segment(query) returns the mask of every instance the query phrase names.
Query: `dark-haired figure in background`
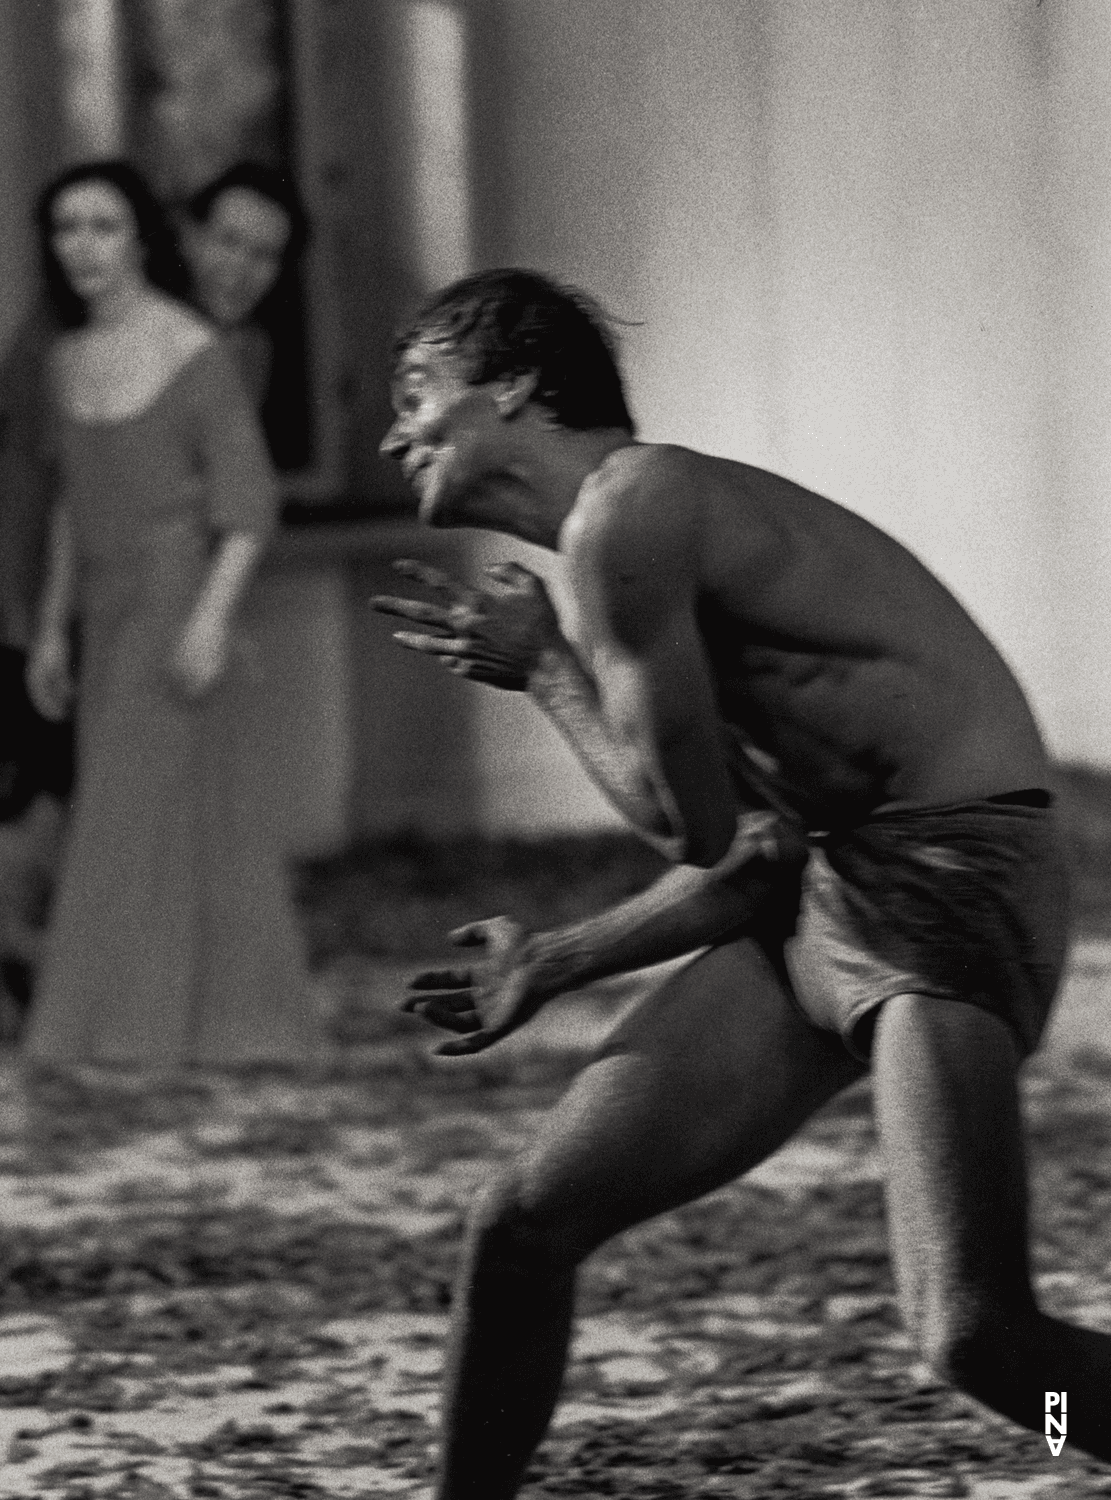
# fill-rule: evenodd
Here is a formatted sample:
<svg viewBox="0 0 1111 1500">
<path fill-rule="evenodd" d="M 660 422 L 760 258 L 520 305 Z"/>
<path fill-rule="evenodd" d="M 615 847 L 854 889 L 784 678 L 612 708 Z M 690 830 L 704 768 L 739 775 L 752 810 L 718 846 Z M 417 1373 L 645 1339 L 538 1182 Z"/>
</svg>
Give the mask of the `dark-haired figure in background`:
<svg viewBox="0 0 1111 1500">
<path fill-rule="evenodd" d="M 43 301 L 19 324 L 0 364 L 0 641 L 16 650 L 25 650 L 31 635 L 34 600 L 40 583 L 45 550 L 46 523 L 54 476 L 49 456 L 50 398 L 46 355 L 60 328 L 48 304 Z"/>
<path fill-rule="evenodd" d="M 727 1183 L 775 1150 L 820 1106 L 871 1066 L 897 1282 L 904 1316 L 924 1356 L 945 1379 L 1040 1435 L 1046 1390 L 1068 1390 L 1069 1442 L 1111 1460 L 1111 1337 L 1043 1314 L 1031 1291 L 1017 1070 L 1043 1032 L 1066 943 L 1066 883 L 1039 734 L 1019 686 L 996 650 L 942 584 L 893 539 L 842 507 L 770 472 L 685 449 L 637 442 L 604 325 L 583 298 L 528 272 L 490 272 L 451 287 L 423 311 L 402 343 L 395 381 L 396 418 L 381 447 L 400 462 L 429 525 L 490 527 L 557 552 L 568 597 L 558 617 L 539 578 L 513 563 L 496 568 L 486 589 L 463 588 L 434 570 L 407 565 L 440 595 L 436 603 L 387 598 L 379 606 L 409 622 L 398 639 L 468 677 L 527 693 L 563 733 L 612 802 L 675 866 L 641 896 L 566 928 L 530 934 L 505 917 L 475 924 L 454 937 L 484 955 L 482 967 L 418 976 L 410 1003 L 456 1036 L 441 1052 L 475 1053 L 517 1028 L 551 997 L 601 977 L 689 953 L 692 961 L 627 1014 L 478 1209 L 454 1312 L 439 1500 L 504 1500 L 513 1495 L 560 1392 L 578 1264 L 609 1236 Z"/>
<path fill-rule="evenodd" d="M 308 237 L 308 221 L 299 195 L 287 175 L 255 163 L 238 163 L 191 198 L 183 228 L 183 245 L 190 271 L 190 295 L 194 305 L 217 325 L 238 359 L 248 389 L 257 405 L 274 463 L 281 472 L 302 468 L 312 456 L 306 373 L 306 355 L 299 265 Z"/>
<path fill-rule="evenodd" d="M 26 652 L 32 633 L 33 606 L 42 580 L 48 515 L 54 492 L 54 470 L 50 458 L 50 403 L 46 354 L 59 329 L 48 307 L 41 304 L 18 328 L 0 366 L 0 1041 L 16 1041 L 27 1013 L 35 969 L 41 956 L 44 924 L 72 780 L 73 721 L 48 722 L 33 708 L 25 687 Z"/>
<path fill-rule="evenodd" d="M 16 1042 L 22 1032 L 32 995 L 35 972 L 41 961 L 48 908 L 65 824 L 65 811 L 73 780 L 73 736 L 71 719 L 52 722 L 36 711 L 26 689 L 26 651 L 8 643 L 0 644 L 0 1043 Z"/>
<path fill-rule="evenodd" d="M 235 366 L 212 329 L 180 300 L 185 274 L 162 212 L 141 178 L 124 163 L 95 163 L 68 171 L 44 192 L 37 212 L 45 277 L 63 331 L 50 354 L 60 492 L 52 516 L 49 561 L 28 668 L 30 696 L 44 717 L 64 716 L 74 691 L 69 626 L 74 617 L 79 627 L 78 776 L 73 817 L 27 1039 L 29 1056 L 50 1063 L 97 1062 L 157 1067 L 304 1059 L 312 1044 L 301 954 L 279 856 L 266 827 L 243 815 L 232 793 L 237 746 L 224 721 L 241 673 L 233 646 L 235 615 L 274 519 L 275 485 L 259 428 Z"/>
</svg>

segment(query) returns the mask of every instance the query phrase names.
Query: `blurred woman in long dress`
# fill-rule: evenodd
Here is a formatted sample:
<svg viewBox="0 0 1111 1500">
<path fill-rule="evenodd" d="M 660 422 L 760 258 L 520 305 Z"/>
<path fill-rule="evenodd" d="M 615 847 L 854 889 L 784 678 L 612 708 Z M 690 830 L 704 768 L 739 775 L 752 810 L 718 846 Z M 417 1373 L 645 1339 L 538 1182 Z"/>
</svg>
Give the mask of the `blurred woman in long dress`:
<svg viewBox="0 0 1111 1500">
<path fill-rule="evenodd" d="M 57 719 L 73 693 L 69 622 L 78 619 L 78 774 L 74 814 L 26 1044 L 30 1058 L 47 1062 L 98 1062 L 160 1067 L 301 1061 L 315 1049 L 301 950 L 278 849 L 253 804 L 244 811 L 233 794 L 238 771 L 233 709 L 239 674 L 233 624 L 275 514 L 275 488 L 259 427 L 233 361 L 212 329 L 172 295 L 176 265 L 160 211 L 140 178 L 124 164 L 96 163 L 64 173 L 45 193 L 38 212 L 46 278 L 65 330 L 52 349 L 50 370 L 56 413 L 59 495 L 52 517 L 49 569 L 28 667 L 28 687 L 39 711 Z"/>
</svg>

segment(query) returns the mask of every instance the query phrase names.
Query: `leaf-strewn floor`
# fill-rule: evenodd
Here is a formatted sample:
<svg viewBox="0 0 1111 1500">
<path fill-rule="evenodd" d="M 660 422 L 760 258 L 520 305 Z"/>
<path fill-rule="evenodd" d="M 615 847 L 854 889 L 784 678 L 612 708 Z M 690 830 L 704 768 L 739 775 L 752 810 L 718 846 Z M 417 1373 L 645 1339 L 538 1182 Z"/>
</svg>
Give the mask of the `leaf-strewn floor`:
<svg viewBox="0 0 1111 1500">
<path fill-rule="evenodd" d="M 516 1150 L 561 1088 L 567 1062 L 550 1052 L 553 1031 L 501 1062 L 430 1065 L 423 1033 L 384 1020 L 397 975 L 369 961 L 339 967 L 328 980 L 340 1038 L 334 1064 L 310 1077 L 205 1075 L 176 1080 L 107 1073 L 27 1077 L 12 1057 L 0 1062 L 0 1254 L 0 1497 L 374 1497 L 427 1495 L 447 1310 L 464 1212 L 493 1163 Z M 585 1270 L 572 1368 L 556 1424 L 535 1465 L 527 1494 L 594 1497 L 971 1496 L 978 1500 L 1111 1495 L 1111 1471 L 996 1421 L 925 1377 L 897 1321 L 887 1260 L 881 1189 L 866 1088 L 856 1088 L 746 1181 L 642 1227 L 602 1250 Z M 1049 1060 L 1027 1072 L 1039 1285 L 1046 1305 L 1111 1331 L 1111 1078 L 1103 1062 L 1064 1070 Z"/>
</svg>

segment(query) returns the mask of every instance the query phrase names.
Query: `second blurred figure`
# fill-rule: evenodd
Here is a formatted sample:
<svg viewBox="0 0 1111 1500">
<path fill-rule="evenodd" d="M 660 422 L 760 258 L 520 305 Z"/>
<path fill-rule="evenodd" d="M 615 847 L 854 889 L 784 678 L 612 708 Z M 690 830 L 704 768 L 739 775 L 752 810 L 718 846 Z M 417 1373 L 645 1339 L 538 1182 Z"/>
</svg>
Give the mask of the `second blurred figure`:
<svg viewBox="0 0 1111 1500">
<path fill-rule="evenodd" d="M 274 463 L 280 471 L 300 469 L 311 456 L 305 365 L 305 346 L 299 266 L 308 237 L 308 221 L 298 193 L 285 175 L 259 164 L 239 162 L 191 198 L 183 231 L 183 244 L 190 275 L 190 300 L 218 326 L 238 359 L 245 384 L 257 404 Z"/>
</svg>

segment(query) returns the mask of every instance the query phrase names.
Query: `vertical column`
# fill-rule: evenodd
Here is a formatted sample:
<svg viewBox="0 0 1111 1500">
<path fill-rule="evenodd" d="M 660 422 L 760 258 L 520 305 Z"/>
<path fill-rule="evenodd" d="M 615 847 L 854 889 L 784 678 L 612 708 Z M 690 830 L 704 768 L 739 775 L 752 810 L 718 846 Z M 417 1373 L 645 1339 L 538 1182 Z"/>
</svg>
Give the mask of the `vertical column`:
<svg viewBox="0 0 1111 1500">
<path fill-rule="evenodd" d="M 57 23 L 62 62 L 62 96 L 64 127 L 64 152 L 69 161 L 117 156 L 123 148 L 124 102 L 122 92 L 122 63 L 120 41 L 120 23 L 117 0 L 60 0 Z"/>
<path fill-rule="evenodd" d="M 390 418 L 387 387 L 393 330 L 430 291 L 470 269 L 472 249 L 467 11 L 449 0 L 384 0 L 373 7 L 353 0 L 344 11 L 348 56 L 344 59 L 347 119 L 357 127 L 341 150 L 346 180 L 348 276 L 344 294 L 365 345 L 359 383 L 364 393 L 355 445 L 355 480 L 361 492 L 412 503 L 392 469 L 375 459 L 375 450 Z M 477 690 L 402 652 L 390 639 L 386 621 L 372 614 L 366 601 L 371 593 L 396 591 L 398 580 L 385 565 L 395 555 L 427 556 L 455 574 L 471 571 L 470 539 L 461 533 L 410 536 L 402 526 L 350 566 L 353 672 L 354 819 L 357 832 L 374 835 L 411 827 L 429 833 L 466 830 L 476 822 L 474 724 Z"/>
<path fill-rule="evenodd" d="M 410 0 L 403 13 L 402 32 L 408 81 L 407 116 L 404 141 L 408 156 L 406 176 L 409 184 L 408 230 L 415 261 L 416 278 L 423 291 L 430 291 L 470 270 L 472 241 L 465 16 L 457 6 L 445 0 Z"/>
<path fill-rule="evenodd" d="M 315 111 L 316 127 L 328 138 L 321 150 L 321 180 L 327 189 L 328 231 L 334 244 L 337 297 L 345 313 L 342 386 L 351 426 L 350 482 L 353 495 L 393 510 L 411 503 L 393 467 L 377 459 L 377 442 L 389 419 L 388 376 L 394 331 L 407 314 L 434 286 L 463 273 L 470 266 L 472 242 L 467 58 L 469 29 L 466 9 L 444 0 L 333 0 L 311 14 L 315 81 L 327 106 Z"/>
<path fill-rule="evenodd" d="M 652 216 L 644 200 L 643 164 L 657 143 L 642 129 L 652 95 L 644 93 L 639 50 L 645 0 L 561 0 L 557 5 L 521 4 L 516 0 L 471 0 L 466 14 L 474 36 L 470 75 L 475 96 L 466 106 L 474 121 L 475 143 L 468 179 L 477 185 L 476 237 L 485 263 L 530 266 L 583 284 L 620 313 L 639 315 L 634 289 L 645 224 Z M 612 823 L 616 817 L 555 731 L 525 696 L 472 687 L 478 818 L 483 829 L 492 833 L 533 834 Z M 539 573 L 551 569 L 551 555 L 503 536 L 479 532 L 469 546 L 471 571 L 513 557 Z"/>
</svg>

